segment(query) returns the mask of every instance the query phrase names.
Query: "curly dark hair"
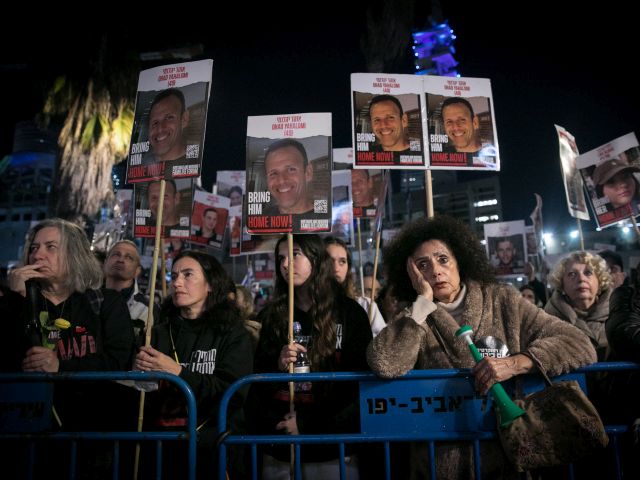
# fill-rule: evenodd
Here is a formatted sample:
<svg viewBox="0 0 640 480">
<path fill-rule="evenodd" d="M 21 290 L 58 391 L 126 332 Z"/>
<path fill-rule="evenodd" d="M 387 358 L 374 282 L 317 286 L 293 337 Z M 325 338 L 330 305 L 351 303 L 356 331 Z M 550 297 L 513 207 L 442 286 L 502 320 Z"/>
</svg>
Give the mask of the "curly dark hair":
<svg viewBox="0 0 640 480">
<path fill-rule="evenodd" d="M 483 284 L 495 283 L 495 279 L 484 248 L 480 243 L 475 234 L 469 227 L 455 218 L 444 215 L 439 215 L 431 219 L 422 218 L 405 225 L 398 233 L 384 250 L 384 264 L 388 281 L 399 300 L 414 301 L 418 293 L 414 289 L 406 269 L 407 258 L 423 243 L 430 240 L 440 240 L 448 246 L 457 261 L 461 281 L 473 280 Z"/>
<path fill-rule="evenodd" d="M 206 301 L 203 312 L 199 318 L 209 323 L 218 331 L 226 331 L 238 324 L 242 323 L 240 312 L 235 302 L 235 284 L 221 265 L 214 257 L 202 251 L 188 250 L 182 250 L 173 260 L 174 267 L 179 260 L 186 257 L 191 258 L 199 264 L 203 271 L 205 278 L 211 289 Z M 174 316 L 179 314 L 179 308 L 174 305 L 172 298 L 168 297 L 162 304 L 161 317 Z"/>
<path fill-rule="evenodd" d="M 312 369 L 321 371 L 324 360 L 335 352 L 336 337 L 335 324 L 333 320 L 333 311 L 335 302 L 339 295 L 345 295 L 335 279 L 331 259 L 327 253 L 325 245 L 321 238 L 317 235 L 312 234 L 294 235 L 293 241 L 310 261 L 312 268 L 311 275 L 303 285 L 296 288 L 309 288 L 312 304 L 309 314 L 313 321 L 313 347 L 310 354 Z M 263 324 L 260 341 L 267 351 L 279 351 L 284 344 L 288 343 L 288 284 L 280 270 L 281 259 L 278 254 L 280 245 L 287 240 L 286 234 L 277 243 L 275 248 L 276 264 L 276 277 L 273 300 L 265 307 L 264 315 L 261 314 Z"/>
</svg>

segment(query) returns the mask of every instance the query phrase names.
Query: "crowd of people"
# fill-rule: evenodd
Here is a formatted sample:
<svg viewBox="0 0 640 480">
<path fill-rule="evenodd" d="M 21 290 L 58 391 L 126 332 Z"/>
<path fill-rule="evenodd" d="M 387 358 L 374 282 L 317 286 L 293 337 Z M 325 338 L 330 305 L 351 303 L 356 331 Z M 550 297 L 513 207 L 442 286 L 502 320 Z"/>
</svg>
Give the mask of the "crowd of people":
<svg viewBox="0 0 640 480">
<path fill-rule="evenodd" d="M 372 371 L 382 378 L 396 378 L 413 369 L 471 368 L 478 394 L 485 395 L 494 384 L 543 368 L 554 376 L 600 360 L 640 360 L 640 294 L 625 276 L 622 259 L 614 252 L 573 252 L 557 264 L 550 277 L 552 295 L 528 267 L 528 283 L 519 290 L 498 282 L 484 248 L 467 226 L 450 217 L 439 216 L 407 223 L 384 248 L 384 285 L 371 276 L 356 283 L 350 249 L 341 239 L 311 235 L 294 235 L 292 257 L 285 235 L 275 244 L 275 281 L 273 295 L 260 311 L 254 311 L 254 292 L 237 285 L 215 258 L 204 251 L 183 249 L 172 259 L 170 293 L 159 305 L 152 305 L 138 287 L 141 265 L 137 244 L 129 239 L 115 242 L 100 265 L 81 227 L 61 219 L 44 220 L 29 232 L 21 265 L 10 273 L 8 286 L 1 289 L 0 311 L 22 313 L 23 321 L 7 325 L 14 342 L 5 351 L 4 370 L 31 372 L 116 371 L 133 370 L 171 373 L 183 379 L 195 393 L 198 416 L 198 477 L 215 476 L 217 418 L 221 397 L 231 383 L 251 373 L 287 372 L 304 352 L 313 372 Z M 233 432 L 277 435 L 355 433 L 360 432 L 358 387 L 350 382 L 299 382 L 292 400 L 286 384 L 258 383 L 240 390 L 230 403 L 228 428 Z M 135 395 L 121 393 L 122 386 L 76 386 L 57 389 L 54 404 L 59 429 L 71 431 L 114 428 L 135 429 Z M 171 429 L 185 425 L 185 404 L 173 387 L 162 383 L 147 395 L 145 429 Z M 636 405 L 640 395 L 637 374 L 601 383 L 602 399 L 616 398 L 616 404 L 598 404 L 604 417 L 631 424 L 639 415 Z M 339 452 L 336 445 L 303 445 L 301 457 L 304 478 L 339 478 Z M 435 447 L 438 478 L 467 478 L 473 470 L 471 446 L 449 442 Z M 259 468 L 263 479 L 289 478 L 289 446 L 265 445 L 259 447 Z M 508 479 L 515 474 L 495 440 L 481 443 L 483 477 Z M 403 449 L 408 463 L 398 467 L 407 478 L 427 478 L 430 467 L 427 443 L 411 442 Z M 348 445 L 345 452 L 348 479 L 374 478 L 383 471 L 371 471 L 370 446 Z M 474 343 L 485 351 L 500 350 L 475 364 L 466 345 L 454 336 L 462 324 L 472 326 Z M 249 476 L 248 453 L 239 447 L 230 448 L 228 468 L 230 479 Z M 291 343 L 288 334 L 290 275 L 293 269 L 293 317 L 307 343 Z M 164 478 L 178 478 L 185 467 L 179 456 L 165 455 Z M 41 338 L 26 337 L 25 326 L 36 311 L 41 324 Z M 128 403 L 115 413 L 105 405 L 115 394 Z M 281 155 L 297 156 L 295 144 L 281 148 Z M 154 327 L 147 329 L 150 308 Z M 144 460 L 154 452 L 142 451 Z"/>
</svg>

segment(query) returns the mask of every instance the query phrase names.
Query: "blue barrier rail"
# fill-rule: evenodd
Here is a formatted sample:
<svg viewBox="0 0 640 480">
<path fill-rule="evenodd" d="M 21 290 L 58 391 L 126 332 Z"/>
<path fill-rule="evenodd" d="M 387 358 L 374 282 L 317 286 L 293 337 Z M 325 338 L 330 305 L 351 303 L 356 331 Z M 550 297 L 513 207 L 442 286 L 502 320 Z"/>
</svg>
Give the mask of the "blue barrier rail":
<svg viewBox="0 0 640 480">
<path fill-rule="evenodd" d="M 34 408 L 26 402 L 15 398 L 15 384 L 47 385 L 62 382 L 109 381 L 122 380 L 141 382 L 167 381 L 176 386 L 184 396 L 187 408 L 187 423 L 183 431 L 109 432 L 86 431 L 76 432 L 50 431 L 39 431 L 42 425 L 28 425 L 22 430 L 10 431 L 6 428 L 0 427 L 0 440 L 18 440 L 30 442 L 29 453 L 33 455 L 33 447 L 36 441 L 68 441 L 71 445 L 71 466 L 74 467 L 78 440 L 109 440 L 114 442 L 114 455 L 113 478 L 118 479 L 119 441 L 138 442 L 156 442 L 157 459 L 156 464 L 158 479 L 160 476 L 159 467 L 161 460 L 163 441 L 182 441 L 187 443 L 187 471 L 184 478 L 191 480 L 195 479 L 196 465 L 197 415 L 195 397 L 187 383 L 175 375 L 159 372 L 66 372 L 64 373 L 16 373 L 0 374 L 0 411 L 4 414 L 22 408 Z M 24 473 L 30 479 L 33 474 L 33 463 L 31 457 Z M 70 472 L 71 478 L 76 474 L 72 467 Z"/>
<path fill-rule="evenodd" d="M 218 479 L 226 479 L 226 445 L 250 445 L 252 478 L 257 480 L 257 444 L 286 444 L 295 446 L 295 479 L 301 480 L 300 444 L 338 444 L 340 451 L 339 466 L 341 480 L 347 479 L 344 453 L 345 443 L 382 443 L 384 448 L 385 478 L 390 480 L 390 442 L 424 441 L 428 443 L 432 478 L 436 478 L 435 461 L 435 441 L 470 441 L 473 446 L 475 478 L 481 478 L 480 441 L 497 439 L 496 424 L 489 397 L 473 393 L 472 376 L 469 369 L 441 369 L 437 370 L 414 370 L 400 378 L 389 380 L 382 379 L 369 372 L 306 373 L 298 374 L 279 373 L 250 375 L 236 381 L 227 390 L 222 398 L 218 421 L 219 444 L 218 449 Z M 247 384 L 273 382 L 291 382 L 333 381 L 359 381 L 361 433 L 322 435 L 235 435 L 231 432 L 226 432 L 228 403 L 235 392 Z M 553 381 L 576 380 L 585 389 L 585 374 L 600 372 L 616 372 L 640 370 L 640 364 L 625 362 L 607 362 L 594 364 L 554 378 Z M 620 463 L 618 436 L 626 432 L 629 427 L 622 425 L 606 425 L 614 455 L 617 478 L 622 478 Z M 526 375 L 525 393 L 545 387 L 541 378 Z M 424 392 L 430 392 L 429 396 L 424 397 Z"/>
</svg>

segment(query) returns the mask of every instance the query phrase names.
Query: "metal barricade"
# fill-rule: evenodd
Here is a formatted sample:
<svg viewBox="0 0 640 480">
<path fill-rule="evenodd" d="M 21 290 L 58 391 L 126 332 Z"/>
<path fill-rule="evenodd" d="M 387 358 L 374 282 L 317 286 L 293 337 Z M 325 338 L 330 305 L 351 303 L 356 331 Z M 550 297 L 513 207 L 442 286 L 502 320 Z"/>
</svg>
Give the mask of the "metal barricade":
<svg viewBox="0 0 640 480">
<path fill-rule="evenodd" d="M 391 479 L 390 442 L 425 441 L 428 445 L 431 478 L 436 478 L 435 442 L 470 442 L 473 447 L 474 472 L 477 479 L 481 478 L 480 442 L 497 439 L 495 415 L 491 407 L 492 399 L 475 393 L 472 376 L 469 369 L 444 369 L 440 370 L 414 370 L 399 378 L 391 380 L 382 379 L 371 373 L 346 372 L 289 374 L 282 373 L 251 375 L 234 382 L 227 390 L 222 398 L 218 421 L 219 444 L 218 449 L 218 479 L 226 479 L 226 445 L 250 445 L 251 474 L 253 479 L 258 479 L 257 445 L 272 444 L 295 445 L 295 479 L 301 480 L 300 445 L 313 444 L 337 444 L 340 452 L 339 463 L 341 480 L 346 479 L 345 444 L 361 443 L 383 443 L 385 479 Z M 226 431 L 228 403 L 235 392 L 247 384 L 273 382 L 290 382 L 359 381 L 361 433 L 322 435 L 237 435 Z M 554 378 L 553 381 L 576 380 L 586 391 L 586 374 L 598 372 L 615 372 L 640 370 L 640 364 L 625 362 L 610 362 L 594 364 Z M 608 450 L 613 450 L 612 477 L 621 478 L 619 437 L 628 431 L 628 425 L 604 425 L 611 440 Z M 544 389 L 544 382 L 538 375 L 524 376 L 524 393 Z M 573 468 L 569 466 L 570 477 L 573 478 Z"/>
<path fill-rule="evenodd" d="M 13 441 L 28 442 L 28 464 L 24 466 L 24 471 L 14 465 L 13 469 L 18 468 L 19 477 L 33 478 L 33 470 L 36 442 L 68 442 L 70 447 L 70 479 L 75 477 L 78 442 L 86 440 L 95 441 L 100 440 L 113 442 L 113 454 L 112 478 L 119 478 L 118 470 L 120 458 L 120 441 L 146 443 L 155 442 L 156 460 L 156 470 L 158 478 L 162 457 L 162 444 L 166 441 L 179 441 L 186 442 L 187 450 L 187 468 L 184 479 L 195 480 L 196 464 L 197 417 L 195 397 L 187 383 L 176 375 L 159 372 L 66 372 L 64 373 L 32 373 L 0 374 L 0 441 Z M 169 382 L 176 386 L 184 395 L 187 411 L 187 423 L 183 430 L 165 431 L 73 431 L 51 431 L 48 427 L 51 405 L 50 401 L 53 385 L 59 382 L 104 382 L 121 381 L 152 382 L 161 380 Z M 135 430 L 136 425 L 131 426 Z"/>
</svg>

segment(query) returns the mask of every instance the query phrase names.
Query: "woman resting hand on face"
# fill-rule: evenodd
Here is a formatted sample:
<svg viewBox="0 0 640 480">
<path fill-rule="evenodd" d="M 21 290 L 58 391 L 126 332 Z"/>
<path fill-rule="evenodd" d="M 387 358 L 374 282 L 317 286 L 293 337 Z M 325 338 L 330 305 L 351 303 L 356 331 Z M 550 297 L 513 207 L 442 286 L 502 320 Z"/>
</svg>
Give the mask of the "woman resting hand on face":
<svg viewBox="0 0 640 480">
<path fill-rule="evenodd" d="M 550 315 L 523 298 L 514 287 L 495 283 L 485 251 L 469 227 L 450 217 L 441 216 L 430 219 L 420 219 L 404 226 L 383 252 L 388 281 L 400 299 L 413 303 L 390 322 L 370 344 L 367 352 L 369 365 L 375 373 L 384 378 L 400 377 L 412 369 L 471 368 L 475 378 L 475 387 L 479 393 L 486 394 L 493 384 L 534 370 L 534 358 L 553 376 L 596 361 L 595 351 L 586 335 L 577 328 Z M 446 443 L 436 446 L 438 478 L 471 478 L 473 466 L 471 445 Z M 504 463 L 500 445 L 495 442 L 481 442 L 482 472 L 484 478 L 505 478 L 515 474 L 510 465 Z M 411 447 L 411 478 L 427 478 L 429 469 L 428 444 L 418 442 Z M 455 333 L 464 324 L 473 328 L 473 341 L 487 356 L 476 365 L 465 342 L 455 337 Z"/>
</svg>

